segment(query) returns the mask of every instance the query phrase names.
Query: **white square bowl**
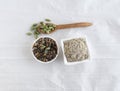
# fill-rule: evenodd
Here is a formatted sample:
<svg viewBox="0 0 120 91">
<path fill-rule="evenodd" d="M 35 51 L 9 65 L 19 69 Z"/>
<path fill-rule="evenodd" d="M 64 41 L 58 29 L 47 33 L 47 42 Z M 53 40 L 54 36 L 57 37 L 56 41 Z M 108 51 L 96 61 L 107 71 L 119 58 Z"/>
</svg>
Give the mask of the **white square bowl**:
<svg viewBox="0 0 120 91">
<path fill-rule="evenodd" d="M 61 44 L 63 55 L 64 64 L 68 65 L 72 65 L 85 62 L 89 62 L 90 60 L 90 54 L 88 41 L 86 36 L 81 36 L 79 37 L 75 37 L 63 39 L 61 40 Z M 80 61 L 72 62 L 68 62 L 64 52 L 64 41 L 70 40 L 73 39 L 77 39 L 78 38 L 83 38 L 87 41 L 86 42 L 88 48 L 88 52 L 89 56 L 88 59 L 87 59 Z"/>
</svg>

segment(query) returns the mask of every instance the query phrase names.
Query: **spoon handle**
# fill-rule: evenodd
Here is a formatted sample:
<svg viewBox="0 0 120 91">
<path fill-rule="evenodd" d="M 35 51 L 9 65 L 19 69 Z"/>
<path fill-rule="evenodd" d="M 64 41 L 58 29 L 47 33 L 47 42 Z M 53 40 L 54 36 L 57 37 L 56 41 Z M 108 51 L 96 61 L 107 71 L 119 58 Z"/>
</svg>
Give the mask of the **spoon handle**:
<svg viewBox="0 0 120 91">
<path fill-rule="evenodd" d="M 80 23 L 76 23 L 68 24 L 64 24 L 56 25 L 56 29 L 61 29 L 72 28 L 83 27 L 87 27 L 92 25 L 92 23 L 86 22 L 82 22 Z"/>
</svg>

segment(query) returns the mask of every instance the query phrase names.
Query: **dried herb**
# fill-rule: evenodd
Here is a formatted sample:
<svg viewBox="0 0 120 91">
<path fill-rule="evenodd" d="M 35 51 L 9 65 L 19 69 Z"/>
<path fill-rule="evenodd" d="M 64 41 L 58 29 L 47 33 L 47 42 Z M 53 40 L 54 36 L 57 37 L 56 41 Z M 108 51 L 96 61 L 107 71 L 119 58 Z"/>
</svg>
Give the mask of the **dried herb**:
<svg viewBox="0 0 120 91">
<path fill-rule="evenodd" d="M 28 36 L 33 35 L 31 34 L 33 33 L 30 32 L 26 33 Z"/>
<path fill-rule="evenodd" d="M 64 42 L 64 52 L 68 62 L 82 61 L 83 60 L 88 59 L 89 56 L 88 49 L 85 39 L 81 38 L 75 38 L 77 39 L 73 39 L 65 41 Z"/>
<path fill-rule="evenodd" d="M 44 19 L 46 20 L 44 21 L 51 22 L 51 20 L 49 19 Z"/>
<path fill-rule="evenodd" d="M 33 49 L 33 53 L 37 59 L 41 61 L 46 62 L 50 61 L 56 57 L 58 51 L 56 42 L 52 39 L 47 37 L 43 38 L 41 38 L 35 42 L 32 49 Z"/>
<path fill-rule="evenodd" d="M 51 20 L 49 19 L 45 19 L 45 23 L 44 21 L 39 22 L 41 23 L 36 23 L 31 26 L 31 31 L 35 38 L 39 38 L 37 37 L 42 33 L 48 34 L 53 31 L 55 30 L 56 26 L 55 24 L 51 23 Z M 32 34 L 28 34 L 26 35 L 30 35 Z"/>
<path fill-rule="evenodd" d="M 40 49 L 43 49 L 47 46 L 44 45 L 40 45 Z"/>
</svg>

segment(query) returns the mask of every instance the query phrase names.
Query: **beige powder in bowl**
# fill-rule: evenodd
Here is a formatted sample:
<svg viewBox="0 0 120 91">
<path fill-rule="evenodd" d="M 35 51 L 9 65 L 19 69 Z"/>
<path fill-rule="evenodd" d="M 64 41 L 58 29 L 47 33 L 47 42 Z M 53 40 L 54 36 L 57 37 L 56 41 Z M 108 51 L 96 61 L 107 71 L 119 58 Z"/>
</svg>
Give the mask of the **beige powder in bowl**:
<svg viewBox="0 0 120 91">
<path fill-rule="evenodd" d="M 63 42 L 64 46 L 64 51 L 66 58 L 68 62 L 75 62 L 85 60 L 89 58 L 89 54 L 88 49 L 86 42 L 86 39 L 84 38 L 77 38 L 73 39 L 67 40 Z"/>
</svg>

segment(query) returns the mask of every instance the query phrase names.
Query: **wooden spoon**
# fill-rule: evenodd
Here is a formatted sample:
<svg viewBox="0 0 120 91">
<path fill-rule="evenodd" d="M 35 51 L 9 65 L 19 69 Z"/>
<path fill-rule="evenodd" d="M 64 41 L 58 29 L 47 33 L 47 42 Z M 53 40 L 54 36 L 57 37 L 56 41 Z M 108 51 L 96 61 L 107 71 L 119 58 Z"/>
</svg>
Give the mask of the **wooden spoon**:
<svg viewBox="0 0 120 91">
<path fill-rule="evenodd" d="M 81 23 L 76 23 L 66 24 L 62 24 L 56 25 L 56 26 L 55 30 L 53 30 L 49 33 L 51 33 L 57 30 L 70 28 L 74 28 L 83 27 L 87 27 L 92 25 L 92 23 L 86 22 L 79 22 Z M 37 31 L 41 32 L 45 34 L 45 33 L 40 30 Z"/>
<path fill-rule="evenodd" d="M 78 23 L 66 24 L 56 25 L 56 30 L 60 29 L 73 28 L 83 27 L 87 27 L 92 25 L 92 23 L 86 22 L 80 22 L 82 23 Z"/>
</svg>

